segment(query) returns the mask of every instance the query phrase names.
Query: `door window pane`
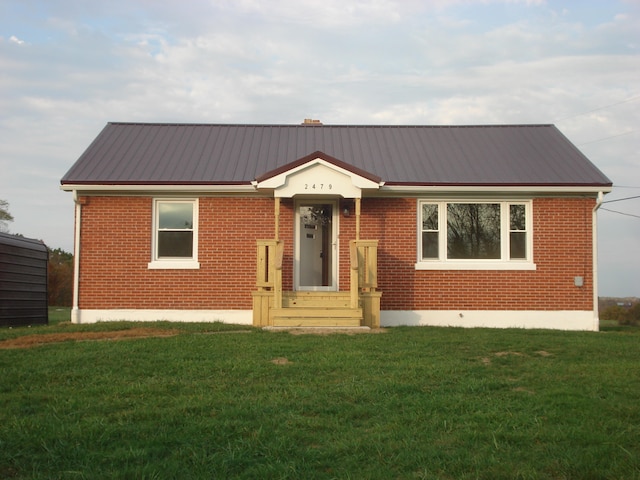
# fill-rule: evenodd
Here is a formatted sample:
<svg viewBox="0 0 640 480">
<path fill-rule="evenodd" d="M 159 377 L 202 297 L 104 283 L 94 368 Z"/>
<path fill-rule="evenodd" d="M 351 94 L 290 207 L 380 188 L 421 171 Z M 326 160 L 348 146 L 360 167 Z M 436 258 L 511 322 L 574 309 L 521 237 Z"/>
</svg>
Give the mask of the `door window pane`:
<svg viewBox="0 0 640 480">
<path fill-rule="evenodd" d="M 333 228 L 333 204 L 328 204 L 299 205 L 299 256 L 300 260 L 298 270 L 300 287 L 311 289 L 325 287 L 330 287 L 334 285 Z"/>
</svg>

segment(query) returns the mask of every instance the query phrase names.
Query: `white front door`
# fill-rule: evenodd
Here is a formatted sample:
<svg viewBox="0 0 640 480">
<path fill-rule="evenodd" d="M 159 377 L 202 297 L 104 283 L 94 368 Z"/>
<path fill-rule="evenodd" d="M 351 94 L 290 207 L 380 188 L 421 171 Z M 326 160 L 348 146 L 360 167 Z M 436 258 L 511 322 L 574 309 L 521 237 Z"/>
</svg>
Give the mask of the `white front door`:
<svg viewBox="0 0 640 480">
<path fill-rule="evenodd" d="M 296 247 L 295 282 L 297 290 L 337 290 L 337 203 L 330 201 L 306 201 L 296 203 Z"/>
</svg>

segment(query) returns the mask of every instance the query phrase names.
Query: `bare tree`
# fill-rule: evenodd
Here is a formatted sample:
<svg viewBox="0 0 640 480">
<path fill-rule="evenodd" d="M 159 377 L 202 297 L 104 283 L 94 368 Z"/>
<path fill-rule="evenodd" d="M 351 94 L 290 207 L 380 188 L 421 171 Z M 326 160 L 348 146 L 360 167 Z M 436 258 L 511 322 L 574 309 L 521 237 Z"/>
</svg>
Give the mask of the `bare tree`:
<svg viewBox="0 0 640 480">
<path fill-rule="evenodd" d="M 0 232 L 9 232 L 8 223 L 14 220 L 13 216 L 9 212 L 9 203 L 5 200 L 0 199 Z"/>
</svg>

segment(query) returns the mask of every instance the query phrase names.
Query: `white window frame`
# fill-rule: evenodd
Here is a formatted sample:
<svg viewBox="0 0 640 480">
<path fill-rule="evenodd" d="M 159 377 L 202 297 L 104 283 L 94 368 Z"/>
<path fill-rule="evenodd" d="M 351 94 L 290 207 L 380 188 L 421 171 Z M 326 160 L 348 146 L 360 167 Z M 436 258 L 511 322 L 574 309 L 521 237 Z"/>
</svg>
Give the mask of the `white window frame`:
<svg viewBox="0 0 640 480">
<path fill-rule="evenodd" d="M 152 255 L 151 260 L 148 264 L 148 269 L 200 269 L 200 264 L 198 261 L 198 230 L 199 204 L 198 199 L 190 198 L 156 198 L 153 202 L 151 253 Z M 158 243 L 159 221 L 159 205 L 165 203 L 189 203 L 193 205 L 193 249 L 191 258 L 179 257 L 173 257 L 158 258 Z"/>
<path fill-rule="evenodd" d="M 416 270 L 536 270 L 536 265 L 533 261 L 533 237 L 532 200 L 526 200 L 453 199 L 444 201 L 423 199 L 418 201 L 417 218 L 417 260 L 415 266 Z M 447 205 L 453 203 L 476 204 L 500 204 L 501 259 L 447 259 Z M 422 204 L 438 205 L 438 258 L 428 259 L 422 259 Z M 510 205 L 524 205 L 526 220 L 526 259 L 510 259 Z"/>
</svg>

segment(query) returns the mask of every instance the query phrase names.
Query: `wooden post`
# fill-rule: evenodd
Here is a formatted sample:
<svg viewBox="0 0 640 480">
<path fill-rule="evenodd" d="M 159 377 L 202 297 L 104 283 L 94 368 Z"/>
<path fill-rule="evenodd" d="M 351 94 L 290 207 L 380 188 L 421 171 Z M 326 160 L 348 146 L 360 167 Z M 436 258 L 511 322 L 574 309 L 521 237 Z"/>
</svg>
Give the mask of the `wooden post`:
<svg viewBox="0 0 640 480">
<path fill-rule="evenodd" d="M 274 209 L 275 233 L 274 238 L 277 242 L 279 239 L 279 234 L 280 208 L 280 204 L 281 202 L 280 197 L 275 197 L 274 200 Z"/>
<path fill-rule="evenodd" d="M 361 199 L 356 197 L 355 201 L 355 205 L 356 225 L 356 232 L 355 239 L 358 240 L 360 239 L 360 223 L 361 203 Z"/>
<path fill-rule="evenodd" d="M 274 292 L 274 308 L 278 309 L 282 308 L 282 268 L 284 249 L 284 244 L 280 241 L 276 241 L 275 245 L 274 260 L 274 264 L 275 273 L 273 290 Z"/>
<path fill-rule="evenodd" d="M 359 274 L 358 267 L 359 269 L 358 259 L 357 244 L 355 240 L 350 242 L 350 308 L 358 308 L 359 290 Z"/>
</svg>

